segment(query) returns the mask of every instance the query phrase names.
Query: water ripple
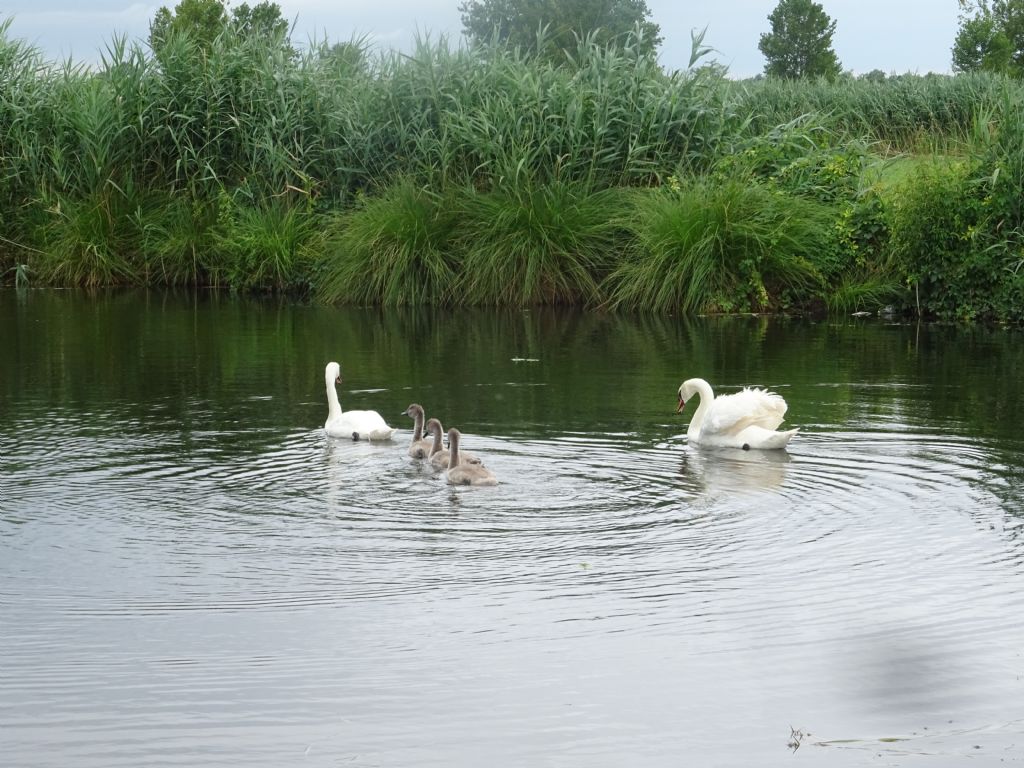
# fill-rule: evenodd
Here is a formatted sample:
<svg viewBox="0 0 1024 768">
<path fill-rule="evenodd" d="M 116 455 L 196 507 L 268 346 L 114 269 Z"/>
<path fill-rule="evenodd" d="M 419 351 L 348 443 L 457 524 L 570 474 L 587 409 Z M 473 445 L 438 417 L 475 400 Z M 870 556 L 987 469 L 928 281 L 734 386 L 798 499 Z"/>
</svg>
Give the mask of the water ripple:
<svg viewBox="0 0 1024 768">
<path fill-rule="evenodd" d="M 135 420 L 64 414 L 56 440 L 31 421 L 14 425 L 3 441 L 7 479 L 0 523 L 0 608 L 8 629 L 0 629 L 0 721 L 17 746 L 37 744 L 39 728 L 60 729 L 63 754 L 77 754 L 83 765 L 176 764 L 175 750 L 198 738 L 211 756 L 223 747 L 226 763 L 270 764 L 263 751 L 239 749 L 240 733 L 261 744 L 260 731 L 289 733 L 296 760 L 323 744 L 333 755 L 384 742 L 380 717 L 359 724 L 359 711 L 419 718 L 420 728 L 446 727 L 423 709 L 424 699 L 455 706 L 446 693 L 465 668 L 504 670 L 503 689 L 537 701 L 565 700 L 544 686 L 545 670 L 556 680 L 574 649 L 592 648 L 593 678 L 577 678 L 570 703 L 605 702 L 619 659 L 656 678 L 658 660 L 683 658 L 694 685 L 766 689 L 795 702 L 828 698 L 831 685 L 844 686 L 850 701 L 881 713 L 914 712 L 926 723 L 995 689 L 1007 701 L 1021 672 L 1013 638 L 1024 631 L 1024 559 L 1018 525 L 1006 513 L 1006 469 L 983 442 L 947 434 L 891 428 L 883 417 L 867 429 L 805 429 L 787 452 L 714 451 L 688 445 L 682 435 L 652 442 L 636 434 L 567 432 L 545 438 L 467 432 L 463 442 L 502 479 L 496 488 L 451 488 L 439 473 L 405 455 L 406 430 L 391 445 L 331 440 L 320 429 L 148 432 Z M 459 690 L 461 711 L 491 712 L 493 699 L 475 676 Z M 394 752 L 428 764 L 442 763 L 393 733 Z M 512 675 L 521 654 L 530 656 L 530 678 Z M 686 706 L 658 699 L 673 717 L 693 715 Z M 994 649 L 987 667 L 967 662 L 983 647 Z M 216 712 L 216 734 L 203 725 Z M 600 751 L 597 731 L 585 743 Z M 104 746 L 117 733 L 118 750 Z"/>
</svg>

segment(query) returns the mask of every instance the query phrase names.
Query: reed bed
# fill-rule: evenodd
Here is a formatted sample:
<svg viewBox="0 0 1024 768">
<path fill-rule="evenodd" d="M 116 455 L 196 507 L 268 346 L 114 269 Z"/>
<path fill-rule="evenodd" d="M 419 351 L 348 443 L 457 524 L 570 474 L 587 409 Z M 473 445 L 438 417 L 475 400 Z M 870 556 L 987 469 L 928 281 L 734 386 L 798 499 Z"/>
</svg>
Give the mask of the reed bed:
<svg viewBox="0 0 1024 768">
<path fill-rule="evenodd" d="M 978 73 L 952 76 L 930 74 L 925 76 L 907 75 L 892 76 L 881 80 L 845 77 L 831 84 L 827 81 L 762 79 L 729 84 L 739 109 L 751 116 L 750 129 L 753 135 L 760 135 L 802 116 L 813 115 L 815 121 L 846 138 L 868 138 L 895 151 L 930 150 L 933 146 L 962 147 L 969 139 L 977 115 L 1000 100 L 1002 92 L 1010 85 L 1020 92 L 1020 86 L 1000 76 Z"/>
<path fill-rule="evenodd" d="M 667 74 L 636 44 L 605 48 L 586 38 L 559 63 L 498 46 L 462 47 L 423 38 L 411 54 L 375 54 L 356 40 L 340 48 L 317 42 L 297 51 L 283 35 L 246 36 L 229 29 L 207 46 L 180 35 L 167 41 L 157 59 L 141 44 L 114 37 L 96 69 L 47 62 L 0 23 L 0 271 L 5 279 L 71 285 L 132 284 L 214 284 L 255 291 L 311 291 L 326 301 L 434 304 L 506 304 L 569 303 L 648 310 L 769 309 L 824 301 L 837 307 L 877 301 L 894 285 L 913 286 L 925 255 L 911 247 L 908 182 L 867 189 L 865 171 L 874 156 L 910 151 L 971 158 L 963 189 L 985 188 L 993 204 L 978 214 L 973 244 L 1002 248 L 1000 264 L 1019 266 L 1020 208 L 1024 127 L 1014 111 L 1021 85 L 995 76 L 910 76 L 825 82 L 728 81 L 718 67 L 700 66 L 701 40 L 696 38 L 691 68 Z"/>
</svg>

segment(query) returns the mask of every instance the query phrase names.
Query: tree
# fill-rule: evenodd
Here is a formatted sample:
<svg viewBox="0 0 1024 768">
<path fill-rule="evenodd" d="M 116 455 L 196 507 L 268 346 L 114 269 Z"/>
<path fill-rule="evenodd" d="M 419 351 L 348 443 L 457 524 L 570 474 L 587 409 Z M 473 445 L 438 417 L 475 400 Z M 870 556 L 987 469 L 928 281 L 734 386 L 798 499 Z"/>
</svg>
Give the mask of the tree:
<svg viewBox="0 0 1024 768">
<path fill-rule="evenodd" d="M 578 39 L 592 35 L 598 44 L 622 43 L 636 31 L 641 49 L 645 54 L 653 55 L 661 41 L 659 25 L 649 20 L 650 12 L 644 0 L 490 0 L 464 0 L 459 7 L 465 35 L 472 41 L 484 43 L 496 35 L 498 40 L 542 56 L 561 58 L 564 50 L 575 50 Z M 537 50 L 538 39 L 543 39 L 543 50 Z M 538 32 L 545 27 L 547 33 L 539 38 Z"/>
<path fill-rule="evenodd" d="M 246 2 L 234 9 L 231 15 L 231 24 L 238 33 L 243 36 L 278 36 L 284 38 L 288 37 L 289 25 L 282 15 L 280 7 L 276 3 L 264 1 L 251 8 Z"/>
<path fill-rule="evenodd" d="M 1016 77 L 1024 77 L 1024 0 L 961 0 L 960 26 L 952 50 L 952 63 L 954 71 L 961 72 L 989 71 L 1006 73 Z"/>
<path fill-rule="evenodd" d="M 165 6 L 159 8 L 150 24 L 149 45 L 158 56 L 169 37 L 175 34 L 187 33 L 201 48 L 208 49 L 216 37 L 223 31 L 228 19 L 227 12 L 222 0 L 181 0 L 172 12 Z"/>
<path fill-rule="evenodd" d="M 169 37 L 176 34 L 186 34 L 203 50 L 209 50 L 214 40 L 230 26 L 241 38 L 260 36 L 280 39 L 288 52 L 292 52 L 288 37 L 289 23 L 282 17 L 280 7 L 275 3 L 264 0 L 251 8 L 246 2 L 234 9 L 229 16 L 225 0 L 180 0 L 172 12 L 165 6 L 158 9 L 150 26 L 149 45 L 158 57 Z"/>
<path fill-rule="evenodd" d="M 822 5 L 811 0 L 780 0 L 774 11 L 768 17 L 772 31 L 761 35 L 758 47 L 766 58 L 765 75 L 790 79 L 805 77 L 824 77 L 832 80 L 841 72 L 841 65 L 831 45 L 836 23 L 824 11 Z"/>
</svg>

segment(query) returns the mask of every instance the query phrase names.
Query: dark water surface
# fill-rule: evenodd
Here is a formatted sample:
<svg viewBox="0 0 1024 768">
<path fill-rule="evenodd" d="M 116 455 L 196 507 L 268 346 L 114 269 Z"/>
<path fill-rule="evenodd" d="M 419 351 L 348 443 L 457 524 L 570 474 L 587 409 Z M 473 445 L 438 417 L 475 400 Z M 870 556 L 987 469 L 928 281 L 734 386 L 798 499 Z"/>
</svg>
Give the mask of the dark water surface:
<svg viewBox="0 0 1024 768">
<path fill-rule="evenodd" d="M 1000 330 L 965 330 L 853 320 L 680 319 L 555 312 L 336 309 L 214 295 L 5 291 L 0 303 L 0 765 L 16 767 L 207 766 L 807 766 L 1024 764 L 1024 335 Z M 803 428 L 786 453 L 703 451 L 685 444 L 686 416 L 673 415 L 680 381 L 698 374 L 725 394 L 747 383 L 771 386 L 791 404 L 787 424 Z M 401 413 L 413 400 L 464 434 L 464 448 L 481 455 L 502 481 L 498 488 L 456 489 L 404 453 L 412 424 Z M 326 439 L 324 364 L 341 361 L 343 407 L 376 409 L 401 430 L 391 446 Z"/>
</svg>

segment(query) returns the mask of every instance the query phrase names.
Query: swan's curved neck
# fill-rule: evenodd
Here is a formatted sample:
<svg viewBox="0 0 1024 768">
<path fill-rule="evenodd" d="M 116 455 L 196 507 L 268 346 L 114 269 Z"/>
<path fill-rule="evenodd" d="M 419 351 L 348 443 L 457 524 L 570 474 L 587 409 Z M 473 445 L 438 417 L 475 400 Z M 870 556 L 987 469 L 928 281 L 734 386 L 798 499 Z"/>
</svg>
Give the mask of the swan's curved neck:
<svg viewBox="0 0 1024 768">
<path fill-rule="evenodd" d="M 430 453 L 431 456 L 436 453 L 442 450 L 442 444 L 441 429 L 432 430 L 433 442 Z"/>
<path fill-rule="evenodd" d="M 456 467 L 459 463 L 459 448 L 458 435 L 452 433 L 449 437 L 449 469 Z"/>
<path fill-rule="evenodd" d="M 424 422 L 424 415 L 422 411 L 418 410 L 414 413 L 414 432 L 413 441 L 416 442 L 421 440 L 424 436 L 423 428 Z"/>
<path fill-rule="evenodd" d="M 703 380 L 699 380 L 695 382 L 695 387 L 700 398 L 700 402 L 699 406 L 694 413 L 689 424 L 687 432 L 688 439 L 695 440 L 699 438 L 704 419 L 714 399 L 714 395 L 710 384 Z"/>
<path fill-rule="evenodd" d="M 334 420 L 341 417 L 342 413 L 342 409 L 337 394 L 335 384 L 335 379 L 329 373 L 325 377 L 326 389 L 329 408 L 328 420 Z"/>
</svg>

